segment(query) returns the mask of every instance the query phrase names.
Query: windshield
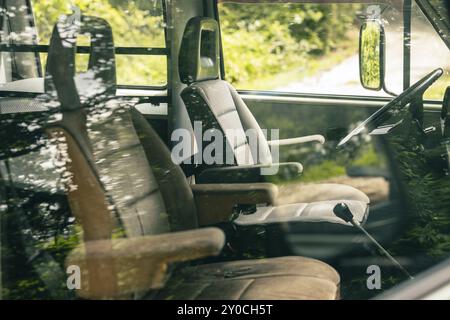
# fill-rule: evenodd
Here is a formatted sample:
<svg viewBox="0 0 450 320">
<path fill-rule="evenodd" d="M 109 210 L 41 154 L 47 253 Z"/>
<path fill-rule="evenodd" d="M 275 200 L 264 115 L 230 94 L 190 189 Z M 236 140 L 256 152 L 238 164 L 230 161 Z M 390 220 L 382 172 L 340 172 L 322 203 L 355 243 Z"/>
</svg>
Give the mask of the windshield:
<svg viewBox="0 0 450 320">
<path fill-rule="evenodd" d="M 392 94 L 400 94 L 405 88 L 404 38 L 405 24 L 403 7 L 396 1 L 375 5 L 371 3 L 298 3 L 288 2 L 272 3 L 265 1 L 260 3 L 248 2 L 238 3 L 231 1 L 219 4 L 219 10 L 224 60 L 225 78 L 239 90 L 283 92 L 290 94 L 315 94 L 352 95 L 374 97 L 392 97 Z M 428 89 L 423 98 L 430 100 L 442 100 L 447 81 L 450 77 L 450 54 L 447 47 L 417 4 L 413 1 L 411 12 L 411 23 L 410 52 L 410 85 L 419 80 L 434 69 L 441 68 L 445 69 L 445 76 Z M 384 69 L 384 90 L 370 90 L 360 85 L 359 44 L 359 29 L 365 16 L 376 15 L 384 29 L 385 54 L 383 59 Z M 425 58 L 431 51 L 435 53 L 432 59 Z"/>
<path fill-rule="evenodd" d="M 360 2 L 298 1 L 177 1 L 75 0 L 76 7 L 67 7 L 67 1 L 5 0 L 1 16 L 0 52 L 0 299 L 159 299 L 163 300 L 218 299 L 371 299 L 391 290 L 450 257 L 450 52 L 416 0 L 404 11 L 403 1 Z M 386 66 L 385 88 L 367 89 L 360 81 L 360 31 L 374 12 L 385 33 L 386 61 L 373 64 Z M 382 46 L 376 46 L 367 56 L 378 58 Z M 439 11 L 444 1 L 429 1 Z M 127 96 L 118 94 L 119 89 L 130 90 Z M 367 41 L 383 39 L 369 35 Z"/>
</svg>

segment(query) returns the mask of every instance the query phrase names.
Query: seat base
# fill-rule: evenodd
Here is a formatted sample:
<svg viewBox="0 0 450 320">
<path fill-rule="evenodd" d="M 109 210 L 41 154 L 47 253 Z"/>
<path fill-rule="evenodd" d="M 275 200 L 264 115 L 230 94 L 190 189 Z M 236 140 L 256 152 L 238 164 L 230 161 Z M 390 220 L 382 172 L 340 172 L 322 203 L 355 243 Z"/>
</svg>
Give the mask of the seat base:
<svg viewBox="0 0 450 320">
<path fill-rule="evenodd" d="M 187 300 L 202 299 L 217 300 L 221 299 L 230 300 L 276 300 L 280 299 L 299 300 L 333 300 L 339 298 L 339 290 L 340 278 L 338 273 L 326 263 L 313 259 L 301 257 L 283 257 L 267 259 L 235 261 L 194 266 L 175 271 L 165 287 L 157 295 L 157 299 L 180 299 Z"/>
</svg>

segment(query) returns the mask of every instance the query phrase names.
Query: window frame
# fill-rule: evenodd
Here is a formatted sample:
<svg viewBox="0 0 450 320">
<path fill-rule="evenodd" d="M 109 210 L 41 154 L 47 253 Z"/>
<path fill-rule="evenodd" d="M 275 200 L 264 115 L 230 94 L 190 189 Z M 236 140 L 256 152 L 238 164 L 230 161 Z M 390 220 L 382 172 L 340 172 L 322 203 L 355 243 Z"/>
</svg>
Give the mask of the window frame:
<svg viewBox="0 0 450 320">
<path fill-rule="evenodd" d="M 115 46 L 115 51 L 117 56 L 166 56 L 166 84 L 161 86 L 155 85 L 129 85 L 118 84 L 117 89 L 161 91 L 167 90 L 169 79 L 168 61 L 169 61 L 168 37 L 167 28 L 163 27 L 165 47 L 156 47 L 134 46 L 127 47 L 119 46 Z M 41 53 L 48 53 L 49 45 L 29 44 L 0 44 L 0 52 L 22 53 L 34 53 L 38 55 Z M 160 0 L 162 7 L 162 17 L 165 25 L 167 25 L 167 15 L 166 0 Z M 77 46 L 77 54 L 90 54 L 90 46 Z M 34 15 L 31 0 L 25 0 L 30 13 Z M 41 68 L 39 72 L 42 77 L 42 64 L 39 58 L 37 59 Z M 32 27 L 36 28 L 34 17 L 32 20 Z"/>
</svg>

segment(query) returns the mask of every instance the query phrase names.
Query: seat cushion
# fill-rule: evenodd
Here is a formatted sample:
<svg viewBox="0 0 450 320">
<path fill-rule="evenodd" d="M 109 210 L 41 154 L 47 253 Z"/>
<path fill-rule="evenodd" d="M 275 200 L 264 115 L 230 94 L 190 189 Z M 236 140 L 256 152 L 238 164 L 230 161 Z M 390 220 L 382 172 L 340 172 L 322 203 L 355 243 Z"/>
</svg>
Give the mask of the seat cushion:
<svg viewBox="0 0 450 320">
<path fill-rule="evenodd" d="M 201 121 L 204 130 L 208 130 L 215 129 L 220 131 L 224 134 L 228 151 L 232 151 L 236 165 L 267 164 L 272 163 L 272 156 L 265 136 L 251 112 L 239 96 L 235 89 L 228 83 L 222 80 L 205 81 L 197 82 L 184 89 L 181 95 L 186 107 L 193 126 L 196 121 Z"/>
<path fill-rule="evenodd" d="M 329 265 L 318 260 L 301 257 L 283 257 L 269 259 L 247 260 L 208 264 L 184 268 L 175 272 L 163 290 L 159 292 L 157 299 L 185 299 L 189 300 L 198 299 L 253 300 L 274 300 L 281 299 L 302 300 L 306 299 L 319 300 L 330 300 L 339 298 L 339 290 L 340 278 L 338 273 Z"/>
<path fill-rule="evenodd" d="M 347 204 L 353 214 L 356 221 L 363 225 L 367 221 L 369 210 L 369 206 L 364 202 L 352 200 L 333 200 L 308 203 L 301 203 L 278 206 L 258 207 L 255 213 L 251 214 L 241 214 L 233 222 L 242 233 L 248 230 L 256 230 L 255 228 L 263 225 L 267 228 L 275 227 L 275 230 L 282 229 L 284 239 L 293 254 L 321 259 L 332 259 L 350 252 L 357 248 L 361 248 L 361 242 L 365 239 L 357 228 L 334 215 L 333 210 L 337 204 L 343 202 Z"/>
<path fill-rule="evenodd" d="M 279 193 L 280 195 L 277 204 L 309 203 L 311 202 L 335 200 L 354 200 L 363 202 L 369 205 L 370 201 L 367 195 L 363 192 L 349 185 L 330 183 L 324 183 L 322 184 L 299 184 L 295 185 L 291 184 L 279 187 Z"/>
<path fill-rule="evenodd" d="M 348 223 L 334 215 L 333 210 L 336 205 L 342 202 L 346 203 L 353 214 L 355 220 L 362 224 L 366 221 L 368 211 L 368 206 L 366 202 L 351 200 L 334 200 L 332 201 L 323 201 L 308 203 L 301 203 L 270 207 L 258 207 L 255 213 L 251 214 L 241 214 L 234 222 L 235 224 L 242 225 L 268 224 L 277 223 L 298 223 L 303 222 L 307 223 L 312 222 L 318 223 L 322 222 L 348 226 L 352 228 L 352 224 Z"/>
</svg>

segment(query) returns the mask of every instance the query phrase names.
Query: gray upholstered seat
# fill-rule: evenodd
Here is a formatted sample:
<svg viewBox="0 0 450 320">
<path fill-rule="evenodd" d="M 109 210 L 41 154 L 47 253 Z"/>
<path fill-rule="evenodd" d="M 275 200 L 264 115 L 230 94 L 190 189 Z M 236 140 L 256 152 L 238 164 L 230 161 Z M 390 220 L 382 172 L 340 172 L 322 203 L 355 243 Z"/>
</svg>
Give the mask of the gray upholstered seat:
<svg viewBox="0 0 450 320">
<path fill-rule="evenodd" d="M 224 133 L 226 148 L 233 151 L 235 168 L 212 168 L 208 166 L 201 167 L 197 179 L 199 183 L 213 183 L 252 182 L 263 182 L 262 176 L 254 176 L 254 172 L 260 173 L 260 170 L 254 170 L 250 176 L 246 173 L 252 165 L 274 165 L 269 145 L 286 145 L 302 143 L 310 141 L 324 142 L 324 138 L 317 135 L 268 142 L 258 123 L 245 103 L 231 84 L 220 79 L 219 31 L 217 21 L 209 18 L 196 17 L 191 19 L 186 27 L 179 55 L 179 71 L 181 81 L 188 85 L 181 94 L 192 123 L 201 122 L 204 130 L 219 130 Z M 307 195 L 296 194 L 296 202 L 306 202 L 326 200 L 358 200 L 369 203 L 367 196 L 360 191 L 347 185 L 331 184 L 317 184 L 305 186 L 304 190 Z M 306 169 L 299 163 L 289 163 L 290 173 L 295 175 Z M 249 146 L 251 137 L 245 135 L 250 129 L 257 141 L 257 148 Z M 283 169 L 287 164 L 282 164 L 279 169 Z M 226 132 L 233 132 L 232 138 Z"/>
<path fill-rule="evenodd" d="M 59 28 L 55 28 L 50 47 L 48 61 L 49 87 L 56 90 L 63 119 L 48 124 L 47 131 L 60 152 L 65 167 L 63 175 L 67 181 L 67 193 L 72 213 L 83 230 L 83 245 L 68 256 L 66 264 L 71 265 L 76 263 L 82 270 L 84 284 L 76 293 L 87 298 L 130 297 L 131 293 L 141 296 L 149 289 L 153 289 L 154 297 L 162 299 L 190 299 L 194 298 L 221 299 L 333 299 L 339 298 L 339 274 L 330 266 L 317 260 L 298 257 L 228 262 L 224 263 L 176 268 L 167 282 L 164 276 L 168 271 L 167 264 L 190 260 L 218 253 L 224 241 L 222 232 L 215 228 L 198 230 L 196 207 L 192 191 L 179 166 L 172 163 L 169 151 L 141 114 L 130 108 L 126 102 L 114 97 L 115 76 L 110 79 L 104 76 L 116 71 L 114 57 L 94 59 L 91 54 L 89 75 L 100 87 L 93 97 L 89 90 L 77 88 L 78 82 L 73 81 L 75 48 L 64 44 L 58 30 L 64 30 L 65 24 L 60 20 Z M 103 57 L 113 51 L 111 32 L 106 21 L 83 17 L 83 25 L 93 23 L 94 44 L 98 46 L 94 52 Z"/>
</svg>

